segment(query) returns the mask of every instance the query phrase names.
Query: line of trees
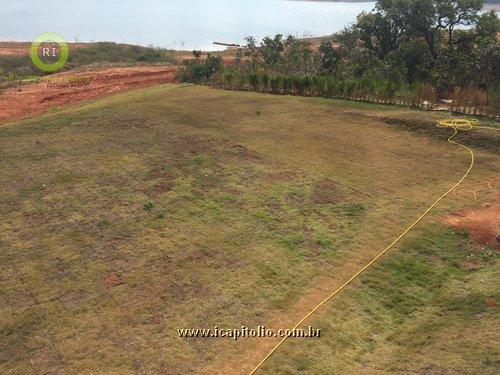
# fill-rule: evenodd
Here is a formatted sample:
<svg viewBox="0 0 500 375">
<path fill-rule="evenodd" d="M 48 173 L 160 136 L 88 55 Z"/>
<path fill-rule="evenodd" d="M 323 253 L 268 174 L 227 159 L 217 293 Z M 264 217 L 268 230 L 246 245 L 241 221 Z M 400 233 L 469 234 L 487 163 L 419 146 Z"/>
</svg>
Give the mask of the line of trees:
<svg viewBox="0 0 500 375">
<path fill-rule="evenodd" d="M 481 12 L 484 0 L 378 0 L 373 12 L 364 12 L 359 15 L 356 23 L 331 37 L 318 42 L 298 39 L 281 35 L 265 38 L 259 43 L 252 37 L 247 38 L 246 48 L 238 51 L 233 63 L 225 66 L 217 57 L 209 56 L 204 62 L 198 57 L 186 66 L 183 75 L 186 80 L 215 84 L 221 87 L 235 89 L 254 90 L 279 94 L 315 95 L 430 107 L 434 107 L 439 99 L 449 99 L 451 109 L 465 112 L 498 115 L 500 102 L 500 79 L 498 74 L 500 66 L 499 20 L 496 12 Z"/>
</svg>

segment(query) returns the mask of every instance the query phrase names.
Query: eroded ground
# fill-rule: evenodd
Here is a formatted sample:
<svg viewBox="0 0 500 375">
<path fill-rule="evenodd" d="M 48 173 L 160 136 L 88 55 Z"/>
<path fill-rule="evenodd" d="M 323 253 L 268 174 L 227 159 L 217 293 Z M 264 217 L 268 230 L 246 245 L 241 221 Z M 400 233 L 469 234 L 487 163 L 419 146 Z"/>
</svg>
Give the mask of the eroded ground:
<svg viewBox="0 0 500 375">
<path fill-rule="evenodd" d="M 488 245 L 500 250 L 500 197 L 498 194 L 494 203 L 485 203 L 481 208 L 472 208 L 464 209 L 454 214 L 450 215 L 446 218 L 446 223 L 455 228 L 463 229 L 469 232 L 475 241 L 484 246 Z"/>
</svg>

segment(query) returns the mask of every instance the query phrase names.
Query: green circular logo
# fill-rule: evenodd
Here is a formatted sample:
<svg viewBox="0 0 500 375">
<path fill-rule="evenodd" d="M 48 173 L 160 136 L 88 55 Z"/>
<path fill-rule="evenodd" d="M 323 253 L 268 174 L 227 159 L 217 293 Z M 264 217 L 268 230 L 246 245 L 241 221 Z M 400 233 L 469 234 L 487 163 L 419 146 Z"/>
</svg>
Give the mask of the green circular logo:
<svg viewBox="0 0 500 375">
<path fill-rule="evenodd" d="M 67 42 L 60 35 L 53 33 L 42 33 L 33 40 L 30 51 L 31 59 L 34 65 L 38 67 L 41 70 L 47 72 L 54 72 L 62 68 L 67 62 L 69 55 L 69 48 Z M 56 61 L 51 63 L 45 62 L 39 55 L 39 50 L 41 45 L 44 45 L 41 50 L 42 56 L 51 59 L 58 57 Z M 46 45 L 50 45 L 50 47 L 44 47 Z"/>
</svg>

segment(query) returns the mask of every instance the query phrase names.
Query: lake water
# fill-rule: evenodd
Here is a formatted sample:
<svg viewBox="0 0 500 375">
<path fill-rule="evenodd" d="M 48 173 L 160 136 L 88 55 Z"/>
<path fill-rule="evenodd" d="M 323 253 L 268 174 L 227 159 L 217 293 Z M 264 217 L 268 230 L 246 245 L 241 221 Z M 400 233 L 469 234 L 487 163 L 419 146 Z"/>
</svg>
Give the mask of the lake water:
<svg viewBox="0 0 500 375">
<path fill-rule="evenodd" d="M 0 0 L 0 41 L 30 41 L 43 32 L 56 32 L 70 42 L 111 41 L 189 50 L 194 49 L 214 50 L 218 48 L 211 43 L 215 41 L 222 42 L 243 43 L 245 36 L 252 35 L 260 39 L 265 36 L 279 33 L 297 36 L 319 36 L 331 34 L 354 22 L 360 11 L 373 9 L 375 3 L 341 3 L 275 0 L 81 0 L 77 1 L 61 0 Z"/>
</svg>

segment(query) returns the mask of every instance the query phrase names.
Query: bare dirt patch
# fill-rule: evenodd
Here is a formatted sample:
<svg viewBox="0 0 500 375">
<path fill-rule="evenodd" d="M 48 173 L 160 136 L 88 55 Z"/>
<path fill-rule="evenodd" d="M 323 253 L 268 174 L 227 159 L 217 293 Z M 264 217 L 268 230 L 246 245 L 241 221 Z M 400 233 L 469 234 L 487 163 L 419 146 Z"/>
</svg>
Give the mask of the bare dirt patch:
<svg viewBox="0 0 500 375">
<path fill-rule="evenodd" d="M 498 305 L 498 300 L 497 302 L 495 298 L 487 298 L 485 301 L 486 305 L 489 307 L 497 307 Z"/>
<path fill-rule="evenodd" d="M 335 182 L 328 179 L 324 179 L 317 182 L 314 187 L 314 203 L 319 205 L 332 204 L 336 204 L 340 203 L 343 199 L 341 192 L 339 190 L 338 186 Z"/>
<path fill-rule="evenodd" d="M 463 229 L 469 232 L 472 238 L 481 245 L 490 245 L 497 249 L 500 249 L 500 203 L 489 203 L 478 209 L 466 209 L 462 210 L 457 213 L 448 216 L 445 220 L 446 224 L 458 229 Z"/>
<path fill-rule="evenodd" d="M 9 88 L 0 94 L 0 122 L 7 121 L 43 113 L 55 107 L 66 106 L 82 101 L 88 100 L 128 90 L 177 81 L 177 67 L 171 66 L 169 67 L 138 67 L 116 68 L 100 70 L 87 70 L 76 72 L 61 73 L 50 76 L 50 81 L 42 80 L 36 83 Z M 84 85 L 74 85 L 74 83 L 84 82 Z"/>
<path fill-rule="evenodd" d="M 106 287 L 115 287 L 123 284 L 124 282 L 122 278 L 117 273 L 113 272 L 111 272 L 105 277 L 103 281 L 103 285 Z"/>
<path fill-rule="evenodd" d="M 259 153 L 249 149 L 241 145 L 237 144 L 232 147 L 231 152 L 240 157 L 246 160 L 257 161 L 263 159 L 263 156 L 259 154 Z"/>
</svg>

